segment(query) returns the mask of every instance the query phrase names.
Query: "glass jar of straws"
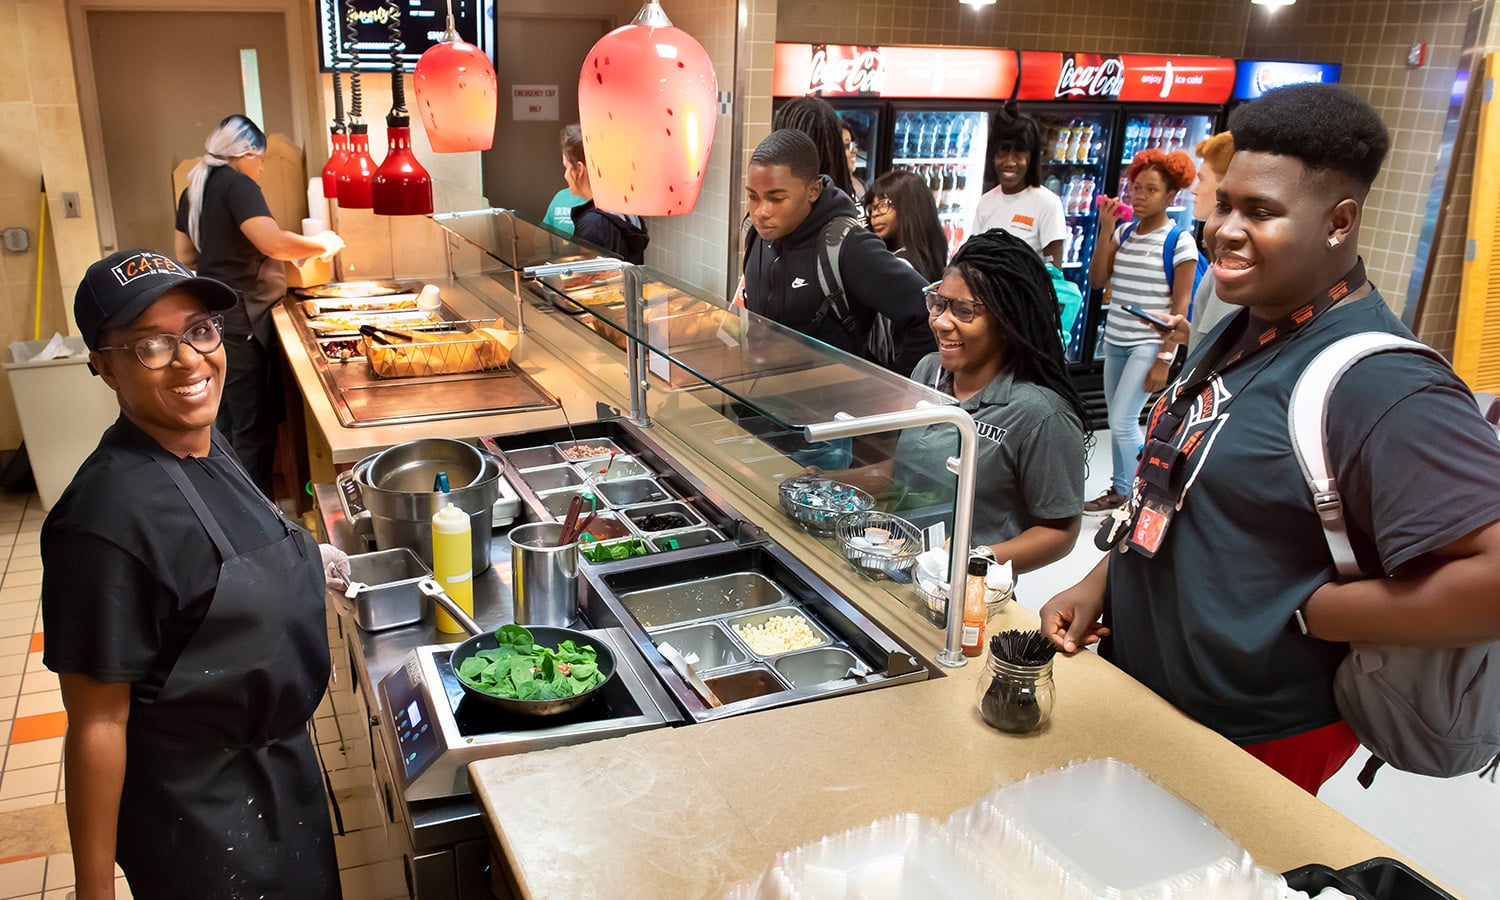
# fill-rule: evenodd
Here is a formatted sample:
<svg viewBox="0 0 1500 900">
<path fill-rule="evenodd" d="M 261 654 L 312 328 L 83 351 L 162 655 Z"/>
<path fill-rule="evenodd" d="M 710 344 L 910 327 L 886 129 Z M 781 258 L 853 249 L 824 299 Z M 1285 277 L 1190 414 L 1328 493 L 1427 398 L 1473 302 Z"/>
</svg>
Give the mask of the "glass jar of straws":
<svg viewBox="0 0 1500 900">
<path fill-rule="evenodd" d="M 976 703 L 984 721 L 998 730 L 1013 734 L 1029 734 L 1041 730 L 1050 718 L 1055 698 L 1052 670 L 1056 647 L 1036 630 L 1022 631 L 1012 629 L 995 634 L 990 639 L 985 671 L 979 678 Z"/>
</svg>

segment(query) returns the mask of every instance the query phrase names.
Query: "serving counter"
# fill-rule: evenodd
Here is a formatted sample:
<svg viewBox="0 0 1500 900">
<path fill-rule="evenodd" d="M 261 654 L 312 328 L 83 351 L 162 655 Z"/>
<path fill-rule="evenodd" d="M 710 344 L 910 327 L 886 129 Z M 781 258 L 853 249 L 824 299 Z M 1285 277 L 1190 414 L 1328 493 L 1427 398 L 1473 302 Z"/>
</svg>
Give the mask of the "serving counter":
<svg viewBox="0 0 1500 900">
<path fill-rule="evenodd" d="M 332 463 L 353 462 L 376 448 L 419 437 L 471 438 L 571 427 L 623 409 L 630 394 L 622 345 L 639 339 L 650 351 L 647 433 L 655 453 L 832 588 L 851 607 L 918 655 L 932 679 L 771 708 L 745 715 L 641 731 L 614 738 L 474 761 L 467 773 L 497 860 L 496 882 L 521 897 L 713 897 L 766 869 L 778 851 L 903 811 L 943 818 L 999 785 L 1085 757 L 1112 756 L 1128 762 L 1199 807 L 1264 866 L 1280 871 L 1313 861 L 1338 866 L 1393 852 L 1376 839 L 1089 652 L 1056 662 L 1057 704 L 1042 734 L 1023 739 L 999 734 L 983 724 L 972 702 L 981 663 L 945 670 L 933 664 L 944 634 L 928 622 L 912 585 L 860 576 L 833 541 L 805 533 L 778 510 L 777 483 L 804 470 L 806 454 L 821 448 L 800 442 L 799 427 L 843 413 L 860 416 L 953 401 L 660 278 L 663 286 L 631 327 L 615 308 L 568 300 L 567 284 L 522 285 L 512 270 L 565 250 L 551 234 L 530 235 L 530 254 L 498 251 L 493 220 L 478 215 L 448 228 L 508 269 L 453 274 L 439 282 L 445 305 L 462 317 L 524 316 L 525 331 L 510 363 L 559 402 L 552 408 L 351 428 L 342 424 L 288 307 L 275 310 L 277 331 Z M 374 685 L 395 662 L 364 637 L 352 642 L 368 712 L 390 718 Z M 1035 616 L 1013 603 L 990 622 L 989 630 L 1035 626 Z M 951 516 L 940 490 L 919 503 Z M 338 525 L 326 492 L 319 499 L 326 521 Z M 683 296 L 702 305 L 685 321 Z"/>
</svg>

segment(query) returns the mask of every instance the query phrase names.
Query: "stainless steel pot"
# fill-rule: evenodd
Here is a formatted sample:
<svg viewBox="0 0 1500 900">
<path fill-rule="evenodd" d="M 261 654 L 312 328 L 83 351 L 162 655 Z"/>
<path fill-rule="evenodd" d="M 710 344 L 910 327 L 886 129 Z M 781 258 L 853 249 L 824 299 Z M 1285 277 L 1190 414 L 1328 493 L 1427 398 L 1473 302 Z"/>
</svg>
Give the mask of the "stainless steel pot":
<svg viewBox="0 0 1500 900">
<path fill-rule="evenodd" d="M 368 468 L 367 482 L 372 486 L 387 491 L 418 493 L 433 491 L 437 474 L 446 473 L 451 489 L 455 490 L 471 486 L 484 476 L 486 468 L 485 455 L 477 448 L 463 441 L 448 439 L 419 439 L 395 445 L 375 455 Z"/>
<path fill-rule="evenodd" d="M 473 573 L 478 576 L 491 565 L 492 509 L 498 497 L 502 466 L 498 459 L 485 452 L 475 449 L 483 463 L 479 476 L 470 484 L 444 494 L 430 490 L 430 476 L 427 490 L 391 490 L 375 486 L 369 478 L 370 469 L 382 454 L 374 454 L 361 460 L 350 470 L 339 475 L 340 498 L 346 517 L 358 531 L 366 528 L 373 533 L 378 548 L 406 547 L 415 552 L 428 566 L 432 565 L 431 517 L 448 501 L 470 515 Z M 354 508 L 351 495 L 358 498 L 359 511 Z"/>
</svg>

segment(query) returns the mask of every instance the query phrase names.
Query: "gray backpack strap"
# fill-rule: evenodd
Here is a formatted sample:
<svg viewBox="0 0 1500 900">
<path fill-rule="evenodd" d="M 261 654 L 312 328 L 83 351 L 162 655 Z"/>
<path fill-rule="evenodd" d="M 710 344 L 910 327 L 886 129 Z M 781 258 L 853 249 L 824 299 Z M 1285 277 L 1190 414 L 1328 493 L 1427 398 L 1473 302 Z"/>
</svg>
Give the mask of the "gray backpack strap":
<svg viewBox="0 0 1500 900">
<path fill-rule="evenodd" d="M 858 326 L 845 294 L 839 262 L 842 247 L 849 233 L 860 226 L 858 220 L 849 216 L 837 216 L 825 224 L 819 236 L 817 248 L 817 274 L 819 289 L 824 298 L 812 321 L 818 323 L 831 312 L 844 330 L 850 333 L 857 333 Z"/>
<path fill-rule="evenodd" d="M 1304 370 L 1293 389 L 1289 406 L 1289 427 L 1294 451 L 1312 495 L 1332 557 L 1342 581 L 1361 577 L 1344 518 L 1341 498 L 1328 456 L 1325 440 L 1328 405 L 1332 392 L 1345 372 L 1360 360 L 1372 354 L 1395 351 L 1422 353 L 1447 365 L 1446 360 L 1434 350 L 1418 342 L 1385 332 L 1365 332 L 1340 339 L 1322 350 Z"/>
</svg>

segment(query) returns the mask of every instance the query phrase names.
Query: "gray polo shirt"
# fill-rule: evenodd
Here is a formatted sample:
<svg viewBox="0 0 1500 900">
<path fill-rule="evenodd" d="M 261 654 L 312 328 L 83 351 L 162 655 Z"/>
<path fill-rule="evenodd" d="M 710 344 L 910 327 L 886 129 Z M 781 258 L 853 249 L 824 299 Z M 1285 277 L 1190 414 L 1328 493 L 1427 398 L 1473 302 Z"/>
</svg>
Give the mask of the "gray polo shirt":
<svg viewBox="0 0 1500 900">
<path fill-rule="evenodd" d="M 984 389 L 960 404 L 974 417 L 979 435 L 978 473 L 973 526 L 973 544 L 993 544 L 1012 539 L 1041 520 L 1064 519 L 1081 514 L 1086 460 L 1082 426 L 1063 398 L 1048 388 L 1026 381 L 1015 381 L 1009 372 L 1002 372 Z M 896 449 L 895 476 L 915 492 L 936 492 L 906 506 L 945 505 L 950 510 L 958 481 L 946 468 L 946 459 L 958 455 L 958 430 L 947 425 L 902 431 Z M 952 394 L 952 377 L 941 369 L 937 352 L 925 356 L 911 373 L 912 380 Z"/>
</svg>

